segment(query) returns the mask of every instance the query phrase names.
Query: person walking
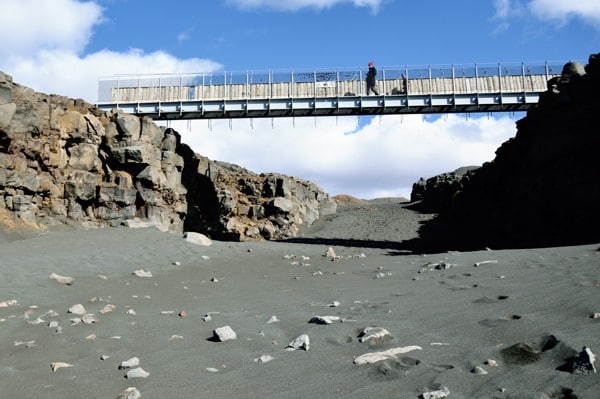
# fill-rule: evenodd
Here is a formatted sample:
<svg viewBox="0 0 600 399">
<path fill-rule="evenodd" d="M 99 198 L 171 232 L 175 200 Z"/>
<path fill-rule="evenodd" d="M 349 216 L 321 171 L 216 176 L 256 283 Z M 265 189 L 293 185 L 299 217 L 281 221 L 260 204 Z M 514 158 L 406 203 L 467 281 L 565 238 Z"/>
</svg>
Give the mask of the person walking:
<svg viewBox="0 0 600 399">
<path fill-rule="evenodd" d="M 368 70 L 366 78 L 366 95 L 370 95 L 370 91 L 372 91 L 375 95 L 379 95 L 379 93 L 376 87 L 375 78 L 377 74 L 377 71 L 372 60 L 368 64 L 369 69 Z"/>
</svg>

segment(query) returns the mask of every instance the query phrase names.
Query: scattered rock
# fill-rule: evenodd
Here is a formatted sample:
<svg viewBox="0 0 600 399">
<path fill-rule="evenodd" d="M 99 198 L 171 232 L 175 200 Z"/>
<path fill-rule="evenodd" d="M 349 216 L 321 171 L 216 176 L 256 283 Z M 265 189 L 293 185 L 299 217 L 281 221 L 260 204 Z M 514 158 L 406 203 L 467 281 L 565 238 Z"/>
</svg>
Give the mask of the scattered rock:
<svg viewBox="0 0 600 399">
<path fill-rule="evenodd" d="M 142 269 L 138 269 L 140 270 L 135 270 L 132 274 L 139 277 L 147 277 L 145 278 L 153 277 L 152 273 L 150 271 L 146 271 Z"/>
<path fill-rule="evenodd" d="M 56 372 L 58 369 L 63 368 L 73 367 L 73 365 L 68 363 L 62 362 L 54 362 L 50 365 L 52 372 Z"/>
<path fill-rule="evenodd" d="M 409 352 L 415 350 L 421 350 L 422 348 L 418 346 L 407 346 L 405 347 L 400 347 L 394 348 L 384 351 L 379 352 L 369 353 L 359 356 L 354 359 L 354 363 L 358 365 L 369 364 L 375 363 L 384 360 L 391 359 L 395 359 L 396 355 Z"/>
<path fill-rule="evenodd" d="M 308 335 L 304 334 L 302 334 L 296 338 L 291 342 L 290 342 L 286 348 L 287 351 L 290 351 L 302 349 L 306 351 L 310 350 L 310 340 Z"/>
<path fill-rule="evenodd" d="M 208 237 L 203 234 L 195 232 L 188 232 L 183 234 L 186 241 L 196 245 L 204 246 L 208 246 L 212 245 L 212 241 Z"/>
<path fill-rule="evenodd" d="M 214 330 L 214 334 L 213 339 L 219 342 L 224 342 L 224 341 L 237 339 L 237 335 L 236 334 L 230 326 L 223 326 L 225 327 L 221 327 Z"/>
<path fill-rule="evenodd" d="M 421 396 L 420 395 L 421 399 L 443 399 L 449 396 L 450 392 L 448 388 L 444 387 L 440 390 L 424 392 Z"/>
<path fill-rule="evenodd" d="M 141 397 L 141 393 L 134 387 L 129 387 L 120 393 L 116 398 L 117 399 L 140 399 Z"/>
<path fill-rule="evenodd" d="M 274 315 L 265 323 L 270 324 L 275 323 L 281 321 Z"/>
<path fill-rule="evenodd" d="M 184 310 L 183 310 L 178 313 L 178 315 L 179 317 L 184 318 L 188 317 L 188 313 Z"/>
<path fill-rule="evenodd" d="M 375 343 L 379 344 L 389 340 L 393 339 L 390 332 L 386 329 L 381 327 L 367 327 L 358 335 L 359 342 L 363 343 L 369 340 L 373 340 Z"/>
<path fill-rule="evenodd" d="M 568 360 L 567 364 L 561 368 L 567 370 L 574 374 L 592 374 L 597 372 L 594 365 L 595 361 L 595 356 L 592 352 L 588 347 L 583 347 L 582 351 Z"/>
<path fill-rule="evenodd" d="M 55 273 L 53 273 L 49 275 L 49 278 L 54 280 L 61 284 L 70 285 L 72 285 L 75 281 L 76 280 L 72 277 L 68 277 L 59 275 Z"/>
<path fill-rule="evenodd" d="M 254 361 L 256 363 L 266 363 L 274 359 L 273 357 L 269 355 L 264 354 L 258 358 L 255 358 Z"/>
<path fill-rule="evenodd" d="M 77 315 L 82 315 L 86 314 L 86 311 L 82 304 L 77 304 L 75 305 L 74 305 L 68 309 L 68 313 L 71 313 Z"/>
<path fill-rule="evenodd" d="M 474 267 L 478 267 L 484 264 L 496 263 L 499 261 L 495 260 L 486 260 L 484 261 L 476 262 L 474 265 Z"/>
<path fill-rule="evenodd" d="M 150 374 L 144 370 L 140 367 L 137 368 L 133 369 L 132 369 L 127 372 L 126 377 L 127 378 L 129 379 L 134 378 L 147 378 Z"/>
<path fill-rule="evenodd" d="M 485 369 L 480 366 L 477 366 L 473 368 L 472 373 L 474 374 L 483 375 L 487 375 L 488 373 Z"/>
<path fill-rule="evenodd" d="M 0 308 L 4 308 L 12 306 L 14 306 L 18 305 L 18 301 L 14 299 L 13 300 L 9 300 L 1 302 L 0 303 Z"/>
<path fill-rule="evenodd" d="M 122 361 L 118 368 L 120 370 L 129 368 L 139 366 L 139 358 L 137 357 L 133 357 L 125 361 Z"/>
<path fill-rule="evenodd" d="M 340 317 L 334 316 L 313 316 L 309 322 L 310 323 L 320 324 L 324 324 L 328 325 L 333 323 L 333 321 L 341 320 L 340 319 Z"/>
<path fill-rule="evenodd" d="M 336 301 L 331 302 L 333 303 L 328 304 L 329 307 L 336 307 L 340 306 L 340 302 Z"/>
<path fill-rule="evenodd" d="M 113 311 L 116 307 L 117 306 L 110 304 L 108 304 L 104 306 L 100 311 L 101 314 L 105 314 Z"/>
</svg>

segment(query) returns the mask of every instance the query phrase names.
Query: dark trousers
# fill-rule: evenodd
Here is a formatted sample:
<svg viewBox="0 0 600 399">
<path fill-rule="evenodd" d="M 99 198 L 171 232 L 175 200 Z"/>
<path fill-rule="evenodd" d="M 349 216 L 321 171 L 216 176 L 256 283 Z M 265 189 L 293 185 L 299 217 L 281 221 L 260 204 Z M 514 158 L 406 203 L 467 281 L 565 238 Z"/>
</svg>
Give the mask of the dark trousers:
<svg viewBox="0 0 600 399">
<path fill-rule="evenodd" d="M 379 95 L 379 93 L 375 85 L 367 83 L 367 86 L 366 95 L 370 95 L 370 91 L 372 91 L 375 95 Z"/>
</svg>

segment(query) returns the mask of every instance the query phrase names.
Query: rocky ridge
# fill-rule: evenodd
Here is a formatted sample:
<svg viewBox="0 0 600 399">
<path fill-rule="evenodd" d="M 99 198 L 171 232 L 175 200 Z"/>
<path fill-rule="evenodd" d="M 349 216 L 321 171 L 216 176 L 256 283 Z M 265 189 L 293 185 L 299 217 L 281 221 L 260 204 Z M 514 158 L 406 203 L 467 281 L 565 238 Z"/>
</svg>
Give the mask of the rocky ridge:
<svg viewBox="0 0 600 399">
<path fill-rule="evenodd" d="M 498 248 L 569 245 L 600 241 L 600 217 L 595 209 L 600 201 L 600 164 L 597 160 L 597 153 L 600 146 L 600 121 L 597 116 L 600 111 L 600 54 L 592 54 L 586 66 L 571 61 L 564 66 L 561 76 L 548 81 L 548 89 L 541 97 L 537 107 L 528 111 L 526 117 L 518 121 L 516 136 L 503 143 L 497 150 L 495 159 L 463 175 L 441 176 L 413 185 L 413 198 L 421 201 L 423 211 L 439 213 L 435 221 L 422 229 L 421 233 L 436 242 L 437 247 L 468 248 L 494 247 Z"/>
<path fill-rule="evenodd" d="M 141 221 L 173 233 L 188 231 L 200 232 L 217 239 L 244 240 L 277 239 L 295 236 L 301 224 L 310 224 L 321 215 L 335 212 L 335 202 L 321 189 L 310 182 L 278 174 L 256 174 L 237 166 L 213 161 L 194 153 L 175 130 L 157 126 L 151 119 L 118 112 L 103 112 L 83 101 L 60 96 L 43 94 L 13 82 L 12 77 L 0 72 L 0 225 L 12 229 L 76 226 L 95 228 L 121 225 Z"/>
</svg>

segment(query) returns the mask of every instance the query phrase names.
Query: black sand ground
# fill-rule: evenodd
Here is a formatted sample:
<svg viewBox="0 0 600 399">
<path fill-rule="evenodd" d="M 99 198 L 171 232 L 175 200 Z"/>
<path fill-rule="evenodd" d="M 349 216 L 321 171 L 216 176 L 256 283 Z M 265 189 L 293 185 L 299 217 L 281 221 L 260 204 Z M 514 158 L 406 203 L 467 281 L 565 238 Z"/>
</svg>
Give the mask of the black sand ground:
<svg viewBox="0 0 600 399">
<path fill-rule="evenodd" d="M 509 250 L 454 251 L 424 255 L 406 250 L 400 243 L 417 237 L 419 225 L 430 217 L 411 211 L 394 199 L 342 205 L 337 214 L 319 222 L 289 242 L 234 243 L 216 242 L 207 247 L 196 246 L 177 236 L 150 228 L 59 231 L 26 238 L 4 235 L 0 237 L 0 302 L 16 300 L 17 304 L 0 308 L 0 398 L 116 398 L 126 387 L 136 387 L 144 398 L 417 398 L 425 392 L 448 388 L 451 398 L 600 398 L 599 374 L 575 374 L 559 370 L 569 357 L 586 347 L 600 353 L 600 320 L 590 316 L 600 311 L 600 253 L 597 245 Z M 352 361 L 362 354 L 415 345 L 421 348 L 375 364 L 357 365 Z M 387 329 L 394 338 L 378 344 L 360 343 L 358 337 L 363 328 L 376 325 Z M 135 356 L 149 377 L 128 380 L 118 364 Z M 97 319 L 96 323 L 72 325 L 68 308 L 80 303 Z M 237 333 L 237 340 L 213 342 L 213 330 L 228 325 Z M 310 350 L 285 351 L 286 346 L 302 333 L 310 336 Z M 328 326 L 308 322 L 315 315 L 341 317 Z M 51 272 L 77 279 L 72 285 L 64 285 L 48 278 Z M 137 277 L 131 273 L 141 269 L 152 272 L 152 277 Z M 64 362 L 73 366 L 51 371 L 51 363 Z M 330 246 L 339 258 L 334 261 L 324 255 Z M 269 363 L 254 362 L 263 355 L 274 357 Z M 116 306 L 110 313 L 99 312 L 109 304 Z M 63 333 L 47 324 L 56 320 Z M 473 373 L 478 366 L 489 374 Z M 496 367 L 486 364 L 487 359 L 497 361 Z M 274 315 L 280 321 L 266 323 Z M 183 309 L 188 317 L 177 316 Z"/>
</svg>

